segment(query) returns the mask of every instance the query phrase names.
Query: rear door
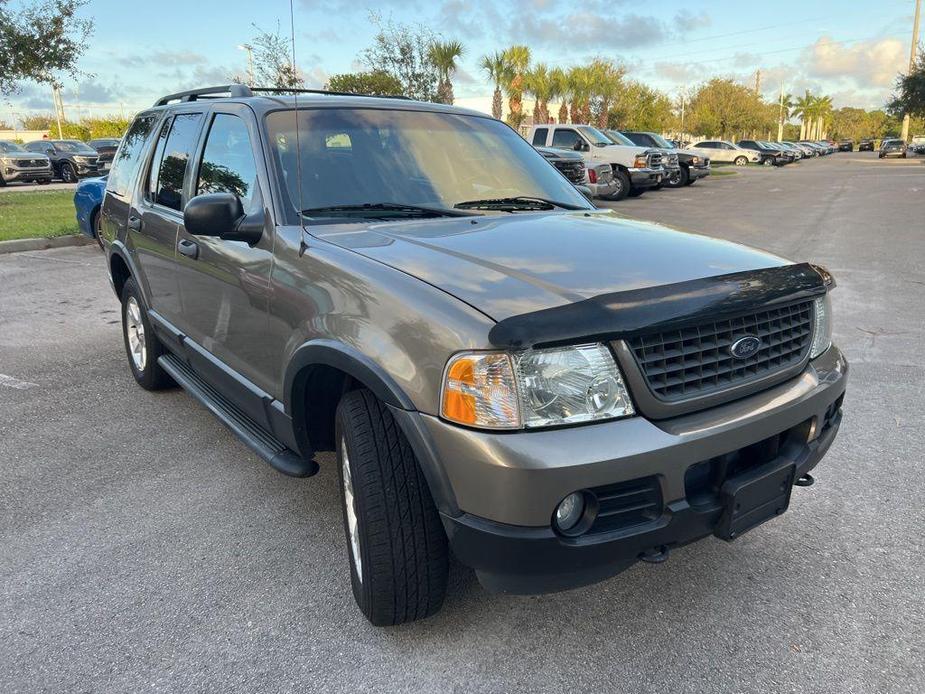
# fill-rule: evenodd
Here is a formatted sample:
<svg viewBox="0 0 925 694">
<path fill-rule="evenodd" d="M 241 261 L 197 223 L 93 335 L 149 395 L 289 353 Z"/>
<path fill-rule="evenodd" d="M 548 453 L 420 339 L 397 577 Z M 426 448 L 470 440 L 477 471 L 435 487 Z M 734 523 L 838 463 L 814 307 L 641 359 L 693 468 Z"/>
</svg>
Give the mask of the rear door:
<svg viewBox="0 0 925 694">
<path fill-rule="evenodd" d="M 199 360 L 194 365 L 218 387 L 248 410 L 253 391 L 251 384 L 268 393 L 279 372 L 278 354 L 270 353 L 267 338 L 269 290 L 274 235 L 268 203 L 270 199 L 266 168 L 254 115 L 247 106 L 239 104 L 225 104 L 214 107 L 206 124 L 206 134 L 190 172 L 189 196 L 228 191 L 240 198 L 245 215 L 264 215 L 264 233 L 256 244 L 213 237 L 193 236 L 181 225 L 177 242 L 182 251 L 177 257 L 177 278 L 182 304 L 182 317 L 177 326 L 197 344 L 190 358 Z M 264 413 L 258 408 L 252 415 L 258 418 Z M 235 380 L 242 375 L 250 384 Z"/>
<path fill-rule="evenodd" d="M 150 307 L 175 326 L 180 317 L 181 310 L 176 275 L 176 247 L 179 230 L 182 225 L 182 210 L 185 203 L 184 183 L 188 169 L 200 137 L 204 115 L 201 109 L 193 112 L 182 111 L 176 112 L 164 119 L 159 129 L 157 141 L 150 156 L 141 193 L 129 215 L 127 225 L 132 248 L 146 288 Z"/>
</svg>

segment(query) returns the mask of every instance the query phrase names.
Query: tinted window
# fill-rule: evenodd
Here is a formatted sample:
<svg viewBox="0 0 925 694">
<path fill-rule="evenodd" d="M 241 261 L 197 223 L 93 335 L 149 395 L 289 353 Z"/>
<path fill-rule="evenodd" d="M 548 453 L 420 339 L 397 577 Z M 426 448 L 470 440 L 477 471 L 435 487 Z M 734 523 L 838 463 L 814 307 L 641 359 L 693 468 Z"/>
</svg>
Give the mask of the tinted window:
<svg viewBox="0 0 925 694">
<path fill-rule="evenodd" d="M 30 151 L 40 152 L 44 153 L 50 151 L 54 152 L 54 147 L 50 142 L 44 141 L 34 141 L 26 144 L 25 147 Z"/>
<path fill-rule="evenodd" d="M 536 146 L 541 146 L 545 145 L 548 134 L 548 128 L 539 128 L 535 130 L 533 137 L 532 144 Z"/>
<path fill-rule="evenodd" d="M 573 149 L 576 142 L 580 141 L 580 137 L 576 131 L 567 129 L 556 129 L 553 135 L 552 146 L 558 148 Z"/>
<path fill-rule="evenodd" d="M 5 153 L 23 152 L 24 150 L 17 144 L 12 142 L 4 141 L 0 141 L 0 152 Z"/>
<path fill-rule="evenodd" d="M 695 145 L 695 147 L 700 148 L 716 148 L 716 146 L 714 142 L 702 142 Z"/>
<path fill-rule="evenodd" d="M 60 140 L 55 142 L 55 146 L 58 150 L 69 153 L 90 154 L 96 154 L 95 150 L 94 150 L 86 144 L 80 141 L 74 140 Z"/>
<path fill-rule="evenodd" d="M 625 137 L 632 141 L 635 144 L 641 146 L 645 146 L 650 144 L 647 137 L 641 134 L 637 133 L 622 133 Z"/>
<path fill-rule="evenodd" d="M 199 170 L 199 175 L 196 190 L 197 194 L 224 192 L 232 193 L 241 199 L 245 213 L 252 213 L 259 205 L 259 200 L 257 195 L 256 166 L 246 125 L 239 117 L 226 114 L 217 114 L 212 122 Z M 329 138 L 327 146 L 344 147 L 345 145 Z M 348 137 L 346 146 L 350 146 Z"/>
<path fill-rule="evenodd" d="M 159 162 L 156 179 L 152 176 L 154 196 L 153 202 L 178 211 L 181 207 L 184 176 L 188 159 L 197 139 L 202 114 L 196 114 L 179 114 L 174 118 L 166 138 L 162 135 L 163 147 L 159 146 L 159 155 L 155 162 Z"/>
<path fill-rule="evenodd" d="M 141 160 L 144 147 L 154 127 L 155 116 L 145 116 L 135 120 L 126 135 L 113 161 L 107 184 L 107 190 L 121 196 L 126 196 L 130 194 L 130 187 Z"/>
</svg>

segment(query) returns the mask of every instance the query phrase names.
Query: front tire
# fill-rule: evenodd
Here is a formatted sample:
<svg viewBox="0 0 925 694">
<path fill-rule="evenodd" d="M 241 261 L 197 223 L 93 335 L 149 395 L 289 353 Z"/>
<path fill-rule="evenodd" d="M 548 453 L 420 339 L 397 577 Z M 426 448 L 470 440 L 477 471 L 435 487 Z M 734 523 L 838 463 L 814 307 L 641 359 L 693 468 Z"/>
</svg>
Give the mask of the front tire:
<svg viewBox="0 0 925 694">
<path fill-rule="evenodd" d="M 76 170 L 71 162 L 64 162 L 61 167 L 61 178 L 64 183 L 72 183 L 77 182 L 78 178 Z"/>
<path fill-rule="evenodd" d="M 686 166 L 681 166 L 677 176 L 669 180 L 667 184 L 670 188 L 681 188 L 687 185 L 690 177 L 689 170 Z"/>
<path fill-rule="evenodd" d="M 762 163 L 765 166 L 769 167 L 774 165 L 774 161 L 770 158 L 765 158 Z"/>
<path fill-rule="evenodd" d="M 748 163 L 748 158 L 745 156 L 738 156 L 740 157 L 736 157 L 734 161 L 734 165 L 739 166 L 746 166 Z"/>
<path fill-rule="evenodd" d="M 131 278 L 126 281 L 122 291 L 122 319 L 124 343 L 131 371 L 137 383 L 144 389 L 153 391 L 163 389 L 174 385 L 173 380 L 156 361 L 165 351 L 154 333 L 147 315 L 147 309 L 135 282 Z"/>
<path fill-rule="evenodd" d="M 377 626 L 390 626 L 427 617 L 438 611 L 444 601 L 448 572 L 448 553 L 445 533 L 425 479 L 412 450 L 387 407 L 367 389 L 346 392 L 338 405 L 335 424 L 338 466 L 342 493 L 344 526 L 347 539 L 352 588 L 357 605 L 370 622 Z"/>
<path fill-rule="evenodd" d="M 609 200 L 616 201 L 620 201 L 626 198 L 630 191 L 631 184 L 628 175 L 623 171 L 615 169 L 614 172 L 614 180 L 617 185 L 617 189 L 608 197 Z"/>
</svg>

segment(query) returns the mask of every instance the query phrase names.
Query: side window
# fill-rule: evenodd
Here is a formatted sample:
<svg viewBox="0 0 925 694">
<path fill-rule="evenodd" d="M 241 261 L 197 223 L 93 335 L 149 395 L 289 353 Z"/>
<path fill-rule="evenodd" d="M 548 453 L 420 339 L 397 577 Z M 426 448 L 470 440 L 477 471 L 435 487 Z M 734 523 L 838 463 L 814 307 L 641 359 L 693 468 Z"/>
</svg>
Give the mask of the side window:
<svg viewBox="0 0 925 694">
<path fill-rule="evenodd" d="M 732 145 L 724 143 L 723 145 L 722 143 L 722 149 L 727 150 L 733 150 L 734 148 Z"/>
<path fill-rule="evenodd" d="M 537 128 L 534 132 L 532 142 L 533 146 L 545 146 L 546 141 L 548 134 L 548 128 Z"/>
<path fill-rule="evenodd" d="M 196 194 L 223 192 L 232 193 L 241 199 L 245 213 L 249 214 L 257 209 L 260 204 L 257 182 L 256 165 L 246 124 L 237 116 L 226 114 L 217 114 L 212 121 L 199 170 L 196 190 Z"/>
<path fill-rule="evenodd" d="M 706 141 L 708 142 L 703 142 L 696 145 L 699 148 L 704 148 L 711 149 L 715 148 L 715 144 L 714 142 Z"/>
<path fill-rule="evenodd" d="M 154 203 L 179 211 L 181 206 L 184 176 L 188 159 L 197 139 L 202 113 L 176 115 L 165 138 L 163 129 L 153 164 L 157 167 L 155 180 L 155 167 L 152 165 L 151 188 Z"/>
<path fill-rule="evenodd" d="M 568 129 L 556 129 L 553 135 L 552 148 L 573 149 L 576 142 L 577 142 L 581 139 L 576 131 Z"/>
<path fill-rule="evenodd" d="M 114 158 L 107 183 L 107 190 L 121 197 L 130 195 L 130 188 L 141 160 L 145 145 L 154 127 L 155 116 L 138 117 L 132 125 L 125 136 Z"/>
</svg>

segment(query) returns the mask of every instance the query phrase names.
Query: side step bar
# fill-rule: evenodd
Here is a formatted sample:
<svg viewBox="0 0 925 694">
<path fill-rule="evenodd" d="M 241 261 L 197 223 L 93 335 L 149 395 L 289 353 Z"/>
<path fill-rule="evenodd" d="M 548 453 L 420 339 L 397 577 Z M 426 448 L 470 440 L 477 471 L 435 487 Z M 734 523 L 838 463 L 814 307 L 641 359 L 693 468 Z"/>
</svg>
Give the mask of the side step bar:
<svg viewBox="0 0 925 694">
<path fill-rule="evenodd" d="M 180 359 L 172 354 L 166 354 L 159 357 L 158 364 L 186 391 L 208 409 L 261 458 L 281 473 L 294 477 L 308 477 L 317 473 L 320 466 L 313 460 L 306 460 L 288 448 L 204 380 Z"/>
</svg>

